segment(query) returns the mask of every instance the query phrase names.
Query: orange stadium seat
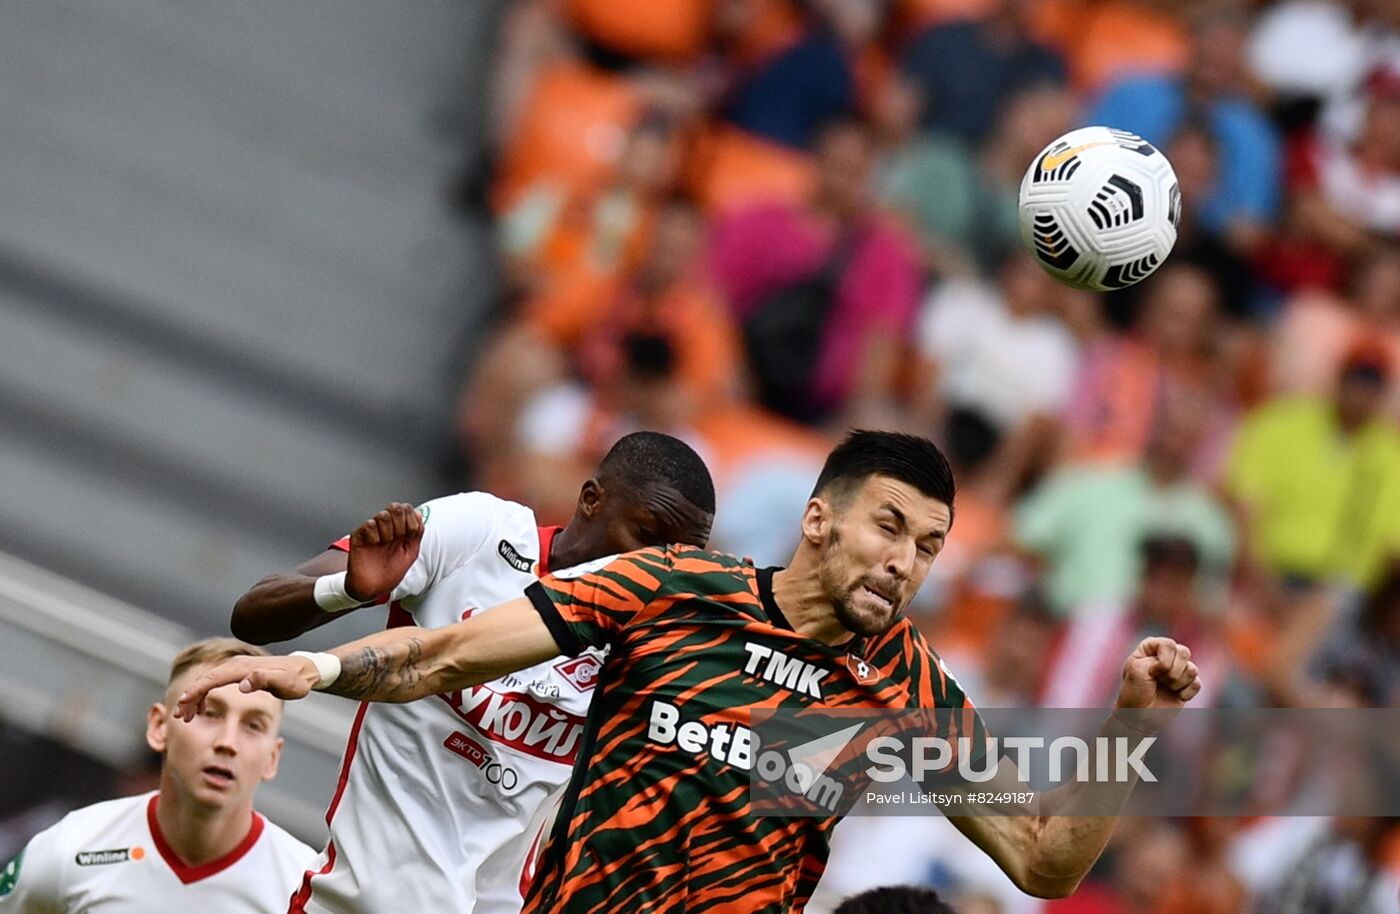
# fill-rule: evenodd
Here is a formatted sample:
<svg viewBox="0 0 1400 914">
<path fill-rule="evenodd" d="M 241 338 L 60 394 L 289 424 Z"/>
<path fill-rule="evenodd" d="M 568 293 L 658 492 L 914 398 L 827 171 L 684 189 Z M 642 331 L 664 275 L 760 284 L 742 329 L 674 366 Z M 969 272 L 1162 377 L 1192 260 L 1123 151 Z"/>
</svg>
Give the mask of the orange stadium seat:
<svg viewBox="0 0 1400 914">
<path fill-rule="evenodd" d="M 791 0 L 749 0 L 746 7 L 747 15 L 731 32 L 728 53 L 735 61 L 751 66 L 771 55 L 776 54 L 798 39 L 802 31 L 803 17 Z"/>
<path fill-rule="evenodd" d="M 1152 410 L 1160 383 L 1159 365 L 1150 351 L 1136 344 L 1124 344 L 1132 346 L 1135 356 L 1129 357 L 1120 354 L 1109 363 L 1110 380 L 1103 383 L 1099 389 L 1102 399 L 1095 407 L 1089 428 L 1075 428 L 1070 435 L 1069 458 L 1076 462 L 1113 463 L 1130 463 L 1139 458 L 1145 448 L 1151 430 Z"/>
<path fill-rule="evenodd" d="M 524 320 L 541 338 L 562 349 L 569 350 L 577 346 L 597 319 L 600 310 L 606 306 L 615 281 L 615 273 L 599 271 L 580 266 L 561 275 L 538 294 L 527 300 L 522 306 Z"/>
<path fill-rule="evenodd" d="M 1394 872 L 1400 872 L 1400 828 L 1393 826 L 1382 843 L 1382 850 L 1378 856 L 1385 864 L 1386 868 Z"/>
<path fill-rule="evenodd" d="M 918 29 L 942 22 L 980 18 L 991 12 L 998 5 L 996 0 L 902 0 L 897 6 L 897 13 L 901 21 L 911 28 Z"/>
<path fill-rule="evenodd" d="M 1178 72 L 1186 65 L 1190 52 L 1190 38 L 1178 17 L 1126 0 L 1048 0 L 1040 6 L 1038 28 L 1041 38 L 1062 51 L 1068 59 L 1072 81 L 1081 91 L 1096 92 L 1121 76 L 1139 72 Z"/>
<path fill-rule="evenodd" d="M 583 374 L 600 387 L 622 372 L 622 337 L 630 332 L 663 336 L 671 341 L 676 355 L 676 379 L 693 394 L 697 403 L 714 404 L 726 402 L 735 388 L 742 356 L 737 331 L 727 310 L 704 288 L 695 283 L 681 282 L 647 302 L 623 283 L 616 282 L 604 292 L 604 299 L 586 317 L 579 360 Z M 540 329 L 547 334 L 555 329 L 541 322 Z"/>
<path fill-rule="evenodd" d="M 502 161 L 494 202 L 500 211 L 524 188 L 545 174 L 562 184 L 578 189 L 590 188 L 606 177 L 624 149 L 628 131 L 641 114 L 642 102 L 638 92 L 625 80 L 579 64 L 565 63 L 545 69 L 538 76 Z"/>
<path fill-rule="evenodd" d="M 814 165 L 808 156 L 766 141 L 734 127 L 719 125 L 698 136 L 692 152 L 689 180 L 699 203 L 709 211 L 728 210 L 761 201 L 804 201 L 812 191 L 816 177 Z"/>
<path fill-rule="evenodd" d="M 566 0 L 565 10 L 576 29 L 595 43 L 629 56 L 687 60 L 696 57 L 705 47 L 715 0 L 669 0 L 663 3 L 652 0 Z"/>
<path fill-rule="evenodd" d="M 817 432 L 757 408 L 737 403 L 732 403 L 702 414 L 693 425 L 706 445 L 706 456 L 718 484 L 725 483 L 751 460 L 764 454 L 791 453 L 807 456 L 818 464 L 824 460 L 832 443 Z"/>
</svg>

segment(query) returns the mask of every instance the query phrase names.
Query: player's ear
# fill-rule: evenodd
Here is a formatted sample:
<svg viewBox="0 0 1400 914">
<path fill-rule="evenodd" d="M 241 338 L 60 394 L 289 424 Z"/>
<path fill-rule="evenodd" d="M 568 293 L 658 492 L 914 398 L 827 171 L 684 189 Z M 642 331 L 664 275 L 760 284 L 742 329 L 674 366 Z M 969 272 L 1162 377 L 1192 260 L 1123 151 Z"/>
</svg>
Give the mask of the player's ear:
<svg viewBox="0 0 1400 914">
<path fill-rule="evenodd" d="M 801 527 L 803 539 L 814 545 L 821 545 L 827 541 L 834 515 L 830 503 L 819 497 L 812 497 L 808 502 L 804 511 Z"/>
<path fill-rule="evenodd" d="M 146 739 L 148 745 L 156 754 L 164 753 L 167 743 L 167 731 L 170 716 L 164 704 L 157 702 L 152 704 L 148 711 Z"/>
<path fill-rule="evenodd" d="M 272 751 L 264 767 L 261 778 L 264 781 L 271 781 L 276 777 L 280 760 L 280 755 L 284 745 L 284 738 L 278 737 L 275 743 Z"/>
<path fill-rule="evenodd" d="M 596 516 L 601 509 L 603 499 L 605 494 L 605 490 L 601 482 L 595 477 L 590 477 L 581 488 L 578 501 L 578 511 L 584 516 L 590 518 Z"/>
</svg>

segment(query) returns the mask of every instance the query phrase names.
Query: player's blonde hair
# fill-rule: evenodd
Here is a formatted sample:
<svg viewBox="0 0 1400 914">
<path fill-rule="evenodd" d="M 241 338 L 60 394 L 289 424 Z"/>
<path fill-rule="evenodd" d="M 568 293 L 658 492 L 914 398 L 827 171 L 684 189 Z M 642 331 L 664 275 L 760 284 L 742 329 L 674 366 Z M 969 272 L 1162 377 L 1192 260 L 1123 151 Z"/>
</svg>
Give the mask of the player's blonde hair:
<svg viewBox="0 0 1400 914">
<path fill-rule="evenodd" d="M 187 671 L 197 666 L 213 665 L 238 656 L 269 656 L 269 652 L 259 647 L 251 645 L 230 637 L 213 637 L 192 643 L 180 651 L 175 657 L 172 663 L 168 684 L 172 684 Z"/>
</svg>

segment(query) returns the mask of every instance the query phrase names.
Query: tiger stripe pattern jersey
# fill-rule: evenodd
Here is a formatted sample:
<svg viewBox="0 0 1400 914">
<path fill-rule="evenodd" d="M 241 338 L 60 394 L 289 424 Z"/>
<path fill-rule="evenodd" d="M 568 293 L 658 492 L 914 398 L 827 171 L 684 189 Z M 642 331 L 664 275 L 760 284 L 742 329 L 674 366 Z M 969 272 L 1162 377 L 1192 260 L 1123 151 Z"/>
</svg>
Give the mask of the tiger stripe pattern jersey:
<svg viewBox="0 0 1400 914">
<path fill-rule="evenodd" d="M 794 632 L 771 595 L 774 569 L 757 569 L 734 557 L 683 545 L 630 552 L 599 567 L 560 572 L 530 586 L 528 595 L 565 654 L 608 648 L 578 759 L 524 910 L 530 913 L 615 914 L 621 902 L 629 912 L 731 911 L 774 912 L 801 909 L 821 876 L 836 816 L 803 818 L 752 815 L 748 806 L 754 745 L 750 724 L 751 708 L 962 708 L 976 716 L 968 699 L 912 624 L 902 617 L 885 635 L 832 647 Z"/>
</svg>

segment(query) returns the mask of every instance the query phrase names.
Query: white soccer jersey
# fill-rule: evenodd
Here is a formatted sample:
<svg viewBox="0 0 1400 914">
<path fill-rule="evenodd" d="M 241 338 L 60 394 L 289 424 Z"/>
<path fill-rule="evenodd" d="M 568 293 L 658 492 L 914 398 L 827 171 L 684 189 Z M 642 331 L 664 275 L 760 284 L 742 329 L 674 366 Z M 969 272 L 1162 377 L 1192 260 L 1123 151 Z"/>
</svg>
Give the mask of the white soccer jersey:
<svg viewBox="0 0 1400 914">
<path fill-rule="evenodd" d="M 495 914 L 519 912 L 523 901 L 525 863 L 533 835 L 526 832 L 531 818 L 550 793 L 567 779 L 582 736 L 588 704 L 601 662 L 597 655 L 553 659 L 491 683 L 406 704 L 362 703 L 353 725 L 337 789 L 327 816 L 331 840 L 316 867 L 309 871 L 292 906 L 292 914 L 378 914 L 401 911 Z M 539 528 L 532 510 L 482 492 L 448 496 L 423 505 L 425 529 L 418 559 L 393 594 L 389 624 L 442 627 L 519 596 L 541 572 L 556 528 Z"/>
<path fill-rule="evenodd" d="M 77 810 L 34 838 L 0 875 L 0 911 L 4 914 L 172 914 L 283 914 L 306 866 L 315 858 L 316 852 L 255 812 L 247 837 L 228 855 L 200 866 L 190 866 L 180 860 L 164 839 L 156 819 L 156 792 L 100 803 Z"/>
</svg>

